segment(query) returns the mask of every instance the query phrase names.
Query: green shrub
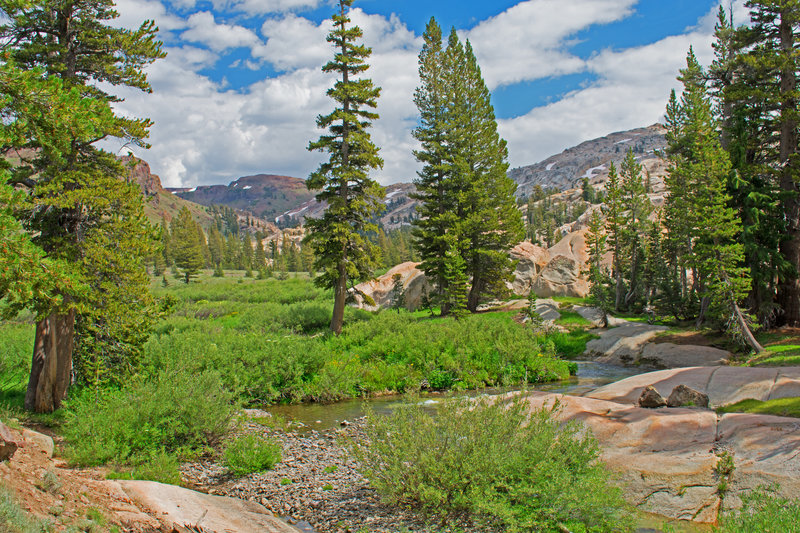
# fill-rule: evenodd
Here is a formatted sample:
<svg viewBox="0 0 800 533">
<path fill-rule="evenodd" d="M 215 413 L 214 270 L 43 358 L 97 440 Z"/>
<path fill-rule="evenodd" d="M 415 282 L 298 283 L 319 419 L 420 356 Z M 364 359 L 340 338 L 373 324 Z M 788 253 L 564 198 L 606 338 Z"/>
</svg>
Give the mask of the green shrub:
<svg viewBox="0 0 800 533">
<path fill-rule="evenodd" d="M 779 496 L 774 488 L 761 487 L 747 495 L 742 497 L 742 508 L 724 513 L 721 520 L 721 531 L 725 533 L 800 533 L 800 500 L 792 500 Z"/>
<path fill-rule="evenodd" d="M 197 374 L 183 370 L 164 370 L 151 380 L 137 381 L 119 391 L 106 392 L 98 398 L 91 394 L 80 395 L 69 404 L 69 419 L 65 425 L 65 437 L 68 443 L 67 454 L 73 464 L 92 465 L 108 463 L 127 464 L 142 464 L 162 450 L 172 454 L 183 450 L 193 450 L 217 443 L 228 429 L 229 423 L 237 408 L 231 392 L 224 387 L 218 372 L 207 371 Z"/>
<path fill-rule="evenodd" d="M 469 515 L 477 522 L 501 531 L 621 531 L 629 529 L 630 516 L 619 489 L 609 483 L 609 474 L 598 460 L 599 449 L 595 440 L 577 423 L 563 424 L 553 416 L 556 408 L 533 411 L 523 396 L 474 402 L 453 400 L 440 403 L 436 413 L 431 413 L 414 401 L 407 403 L 388 416 L 369 414 L 365 442 L 355 445 L 354 452 L 363 466 L 363 473 L 386 500 L 393 503 L 409 504 L 438 515 Z"/>
<path fill-rule="evenodd" d="M 113 470 L 106 475 L 106 479 L 127 479 L 155 481 L 167 484 L 180 485 L 182 481 L 179 461 L 175 456 L 163 450 L 155 451 L 150 457 L 140 459 L 140 463 L 131 468 L 123 470 Z"/>
<path fill-rule="evenodd" d="M 270 469 L 281 460 L 281 446 L 273 440 L 265 438 L 252 434 L 234 439 L 223 452 L 225 466 L 236 476 L 242 476 Z"/>
</svg>

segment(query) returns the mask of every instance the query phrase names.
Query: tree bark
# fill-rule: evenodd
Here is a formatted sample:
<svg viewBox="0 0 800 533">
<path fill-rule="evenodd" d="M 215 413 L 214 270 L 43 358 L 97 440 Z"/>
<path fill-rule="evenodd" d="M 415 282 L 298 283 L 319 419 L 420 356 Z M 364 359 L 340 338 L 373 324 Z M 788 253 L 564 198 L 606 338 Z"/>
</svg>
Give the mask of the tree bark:
<svg viewBox="0 0 800 533">
<path fill-rule="evenodd" d="M 743 336 L 748 345 L 757 353 L 763 352 L 764 348 L 759 343 L 754 336 L 737 303 L 733 301 L 733 310 Z"/>
<path fill-rule="evenodd" d="M 337 335 L 341 333 L 343 325 L 343 321 L 347 294 L 347 277 L 345 265 L 343 261 L 339 266 L 339 276 L 336 284 L 334 296 L 334 306 L 332 318 L 330 326 L 331 331 Z"/>
<path fill-rule="evenodd" d="M 74 337 L 75 313 L 74 309 L 65 314 L 53 313 L 37 322 L 30 377 L 24 404 L 25 409 L 40 413 L 51 413 L 60 407 L 71 381 L 72 361 Z"/>
<path fill-rule="evenodd" d="M 475 313 L 477 309 L 478 305 L 480 301 L 480 296 L 484 289 L 484 281 L 479 277 L 475 277 L 470 291 L 468 297 L 467 308 L 471 313 Z"/>
</svg>

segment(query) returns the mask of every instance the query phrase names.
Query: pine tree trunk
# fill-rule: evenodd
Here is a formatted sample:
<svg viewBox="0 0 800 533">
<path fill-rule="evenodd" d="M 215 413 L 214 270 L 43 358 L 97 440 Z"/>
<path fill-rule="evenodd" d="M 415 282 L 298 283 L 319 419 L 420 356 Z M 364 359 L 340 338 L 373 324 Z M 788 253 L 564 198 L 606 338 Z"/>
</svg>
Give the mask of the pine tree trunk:
<svg viewBox="0 0 800 533">
<path fill-rule="evenodd" d="M 743 336 L 748 345 L 757 353 L 763 352 L 764 348 L 760 344 L 755 338 L 738 305 L 734 301 L 733 306 L 734 314 Z"/>
<path fill-rule="evenodd" d="M 66 394 L 71 381 L 72 361 L 74 337 L 75 311 L 72 310 L 66 314 L 53 313 L 37 323 L 29 384 L 26 393 L 24 404 L 26 410 L 42 413 L 52 412 L 59 408 Z"/>
<path fill-rule="evenodd" d="M 330 327 L 331 331 L 337 335 L 341 333 L 343 325 L 344 314 L 347 294 L 347 278 L 346 269 L 344 263 L 340 263 L 338 270 L 339 274 L 339 277 L 336 284 L 334 296 L 335 296 L 333 313 Z"/>
<path fill-rule="evenodd" d="M 785 65 L 780 77 L 781 111 L 781 125 L 779 149 L 780 162 L 783 166 L 780 181 L 781 192 L 786 193 L 782 205 L 785 219 L 787 224 L 785 238 L 780 245 L 780 252 L 792 267 L 793 271 L 782 274 L 779 280 L 777 299 L 783 310 L 783 322 L 787 325 L 795 327 L 800 326 L 800 279 L 797 271 L 800 267 L 800 200 L 796 177 L 796 164 L 793 160 L 798 150 L 798 141 L 796 112 L 797 100 L 794 96 L 797 84 L 794 62 L 788 58 L 794 47 L 794 35 L 789 13 L 785 12 L 781 16 L 780 29 L 780 43 Z"/>
<path fill-rule="evenodd" d="M 477 277 L 473 279 L 473 283 L 470 291 L 468 297 L 467 308 L 471 313 L 475 313 L 480 302 L 480 296 L 483 292 L 485 283 L 481 278 Z"/>
</svg>

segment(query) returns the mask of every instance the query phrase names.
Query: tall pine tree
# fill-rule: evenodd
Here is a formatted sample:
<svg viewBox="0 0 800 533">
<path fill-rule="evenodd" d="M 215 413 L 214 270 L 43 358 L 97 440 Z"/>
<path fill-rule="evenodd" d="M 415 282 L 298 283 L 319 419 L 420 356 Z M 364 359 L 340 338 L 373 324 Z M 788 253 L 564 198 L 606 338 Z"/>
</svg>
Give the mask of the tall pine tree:
<svg viewBox="0 0 800 533">
<path fill-rule="evenodd" d="M 323 67 L 323 72 L 336 72 L 340 77 L 328 94 L 338 105 L 332 113 L 317 117 L 317 127 L 328 129 L 328 134 L 309 144 L 308 150 L 326 152 L 330 156 L 306 181 L 310 190 L 321 190 L 316 197 L 319 202 L 327 202 L 328 206 L 321 218 L 307 221 L 308 234 L 304 241 L 312 247 L 315 257 L 315 270 L 323 272 L 314 280 L 319 286 L 334 288 L 334 306 L 330 329 L 337 334 L 341 333 L 349 280 L 361 280 L 367 278 L 380 263 L 379 250 L 365 236 L 366 232 L 378 230 L 372 221 L 383 209 L 384 189 L 367 174 L 372 169 L 382 168 L 383 162 L 366 128 L 379 116 L 369 109 L 376 108 L 380 90 L 370 79 L 356 77 L 369 68 L 366 60 L 371 54 L 371 49 L 356 42 L 362 35 L 361 29 L 351 25 L 348 12 L 353 0 L 338 0 L 339 12 L 332 16 L 333 28 L 327 39 L 335 48 L 334 59 Z"/>
</svg>

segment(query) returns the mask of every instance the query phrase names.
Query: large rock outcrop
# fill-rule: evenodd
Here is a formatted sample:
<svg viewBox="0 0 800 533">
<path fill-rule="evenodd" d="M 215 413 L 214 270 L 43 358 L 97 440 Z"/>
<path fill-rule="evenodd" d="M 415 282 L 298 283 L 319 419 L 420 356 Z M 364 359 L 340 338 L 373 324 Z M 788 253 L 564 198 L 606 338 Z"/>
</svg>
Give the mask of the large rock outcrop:
<svg viewBox="0 0 800 533">
<path fill-rule="evenodd" d="M 127 171 L 127 179 L 138 184 L 142 192 L 145 197 L 151 197 L 158 194 L 162 189 L 162 185 L 159 176 L 152 173 L 149 164 L 145 161 L 132 156 L 124 156 L 119 159 Z"/>
<path fill-rule="evenodd" d="M 585 239 L 585 229 L 568 234 L 550 249 L 545 249 L 527 242 L 521 243 L 511 250 L 510 254 L 512 258 L 518 261 L 514 281 L 508 286 L 515 294 L 526 295 L 532 290 L 540 297 L 566 296 L 585 297 L 589 291 L 589 285 L 584 273 L 586 262 L 588 258 Z"/>
<path fill-rule="evenodd" d="M 399 274 L 403 286 L 406 308 L 410 310 L 418 309 L 421 305 L 425 293 L 430 294 L 432 289 L 424 273 L 417 268 L 420 263 L 410 262 L 405 262 L 394 267 L 385 274 L 373 280 L 356 285 L 355 289 L 352 293 L 356 307 L 373 310 L 383 307 L 392 307 L 392 290 L 394 286 L 394 275 Z M 374 305 L 365 300 L 361 294 L 366 294 L 374 301 Z"/>
<path fill-rule="evenodd" d="M 719 418 L 713 411 L 693 408 L 647 409 L 606 400 L 533 392 L 527 398 L 532 408 L 552 405 L 557 399 L 561 407 L 556 416 L 563 420 L 577 420 L 589 427 L 601 446 L 603 461 L 619 475 L 627 499 L 642 510 L 672 518 L 709 523 L 716 521 L 720 503 L 718 488 L 719 481 L 715 468 L 723 450 L 733 454 L 735 467 L 725 505 L 736 504 L 738 495 L 762 484 L 778 484 L 784 497 L 795 497 L 800 489 L 800 427 L 796 419 L 764 415 L 726 414 Z"/>
</svg>

